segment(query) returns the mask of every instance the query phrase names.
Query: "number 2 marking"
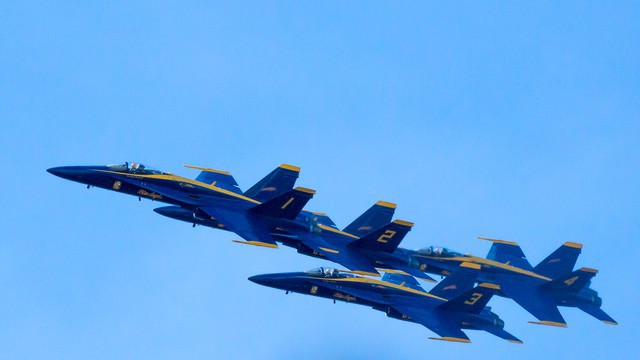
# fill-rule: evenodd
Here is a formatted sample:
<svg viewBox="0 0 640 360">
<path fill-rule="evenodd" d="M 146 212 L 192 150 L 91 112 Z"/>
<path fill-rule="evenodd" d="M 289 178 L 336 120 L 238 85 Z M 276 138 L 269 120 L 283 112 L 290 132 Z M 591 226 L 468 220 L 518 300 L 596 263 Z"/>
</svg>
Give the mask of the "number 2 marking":
<svg viewBox="0 0 640 360">
<path fill-rule="evenodd" d="M 386 230 L 385 233 L 380 236 L 377 240 L 377 242 L 386 243 L 387 243 L 389 239 L 393 238 L 394 235 L 395 237 L 396 232 L 392 230 Z"/>
</svg>

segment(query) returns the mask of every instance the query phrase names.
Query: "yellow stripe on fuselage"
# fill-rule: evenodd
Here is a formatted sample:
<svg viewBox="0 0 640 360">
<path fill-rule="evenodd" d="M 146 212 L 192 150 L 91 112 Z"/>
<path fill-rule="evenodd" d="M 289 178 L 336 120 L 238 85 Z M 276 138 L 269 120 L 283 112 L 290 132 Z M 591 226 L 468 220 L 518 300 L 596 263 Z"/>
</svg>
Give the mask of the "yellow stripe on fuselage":
<svg viewBox="0 0 640 360">
<path fill-rule="evenodd" d="M 538 274 L 531 271 L 526 270 L 492 260 L 482 258 L 470 255 L 466 257 L 453 257 L 449 258 L 441 257 L 431 257 L 422 255 L 422 257 L 436 260 L 449 261 L 456 261 L 473 263 L 496 267 L 505 270 L 537 278 L 548 281 L 552 281 L 552 279 Z"/>
<path fill-rule="evenodd" d="M 440 297 L 436 296 L 426 292 L 413 289 L 408 287 L 402 286 L 379 280 L 375 279 L 371 279 L 362 277 L 353 277 L 349 278 L 328 278 L 325 280 L 340 282 L 361 283 L 378 285 L 399 290 L 431 298 L 447 302 L 447 299 Z"/>
<path fill-rule="evenodd" d="M 135 174 L 118 172 L 114 171 L 104 170 L 95 170 L 97 171 L 116 174 L 123 175 L 127 177 L 147 179 L 162 180 L 169 181 L 186 183 L 210 190 L 217 192 L 239 199 L 251 202 L 257 204 L 261 204 L 261 202 L 239 194 L 217 187 L 213 185 L 208 185 L 201 182 L 186 178 L 177 175 L 171 174 Z"/>
<path fill-rule="evenodd" d="M 329 231 L 335 233 L 350 237 L 357 239 L 359 239 L 360 238 L 356 236 L 328 226 L 318 223 L 317 226 L 323 230 Z"/>
</svg>

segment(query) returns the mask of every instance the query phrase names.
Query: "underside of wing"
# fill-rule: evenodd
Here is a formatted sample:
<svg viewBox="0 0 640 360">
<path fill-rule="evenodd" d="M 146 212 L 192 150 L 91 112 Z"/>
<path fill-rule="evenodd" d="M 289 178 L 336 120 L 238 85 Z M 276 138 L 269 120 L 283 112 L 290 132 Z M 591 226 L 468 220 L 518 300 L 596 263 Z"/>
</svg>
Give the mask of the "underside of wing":
<svg viewBox="0 0 640 360">
<path fill-rule="evenodd" d="M 405 315 L 406 315 L 412 320 L 426 327 L 441 337 L 439 338 L 430 337 L 430 339 L 457 342 L 463 342 L 468 343 L 470 340 L 457 323 L 449 317 L 443 315 L 436 310 L 420 307 L 401 305 L 394 305 L 393 308 Z"/>
<path fill-rule="evenodd" d="M 531 323 L 562 327 L 566 327 L 566 323 L 559 311 L 555 301 L 548 293 L 536 286 L 532 286 L 525 281 L 512 279 L 500 282 L 501 290 L 508 296 L 540 321 Z"/>
<path fill-rule="evenodd" d="M 222 223 L 231 231 L 237 234 L 249 243 L 253 245 L 260 245 L 270 247 L 277 247 L 275 239 L 272 237 L 268 228 L 258 217 L 246 212 L 229 210 L 218 207 L 203 207 L 201 210 L 212 216 Z"/>
</svg>

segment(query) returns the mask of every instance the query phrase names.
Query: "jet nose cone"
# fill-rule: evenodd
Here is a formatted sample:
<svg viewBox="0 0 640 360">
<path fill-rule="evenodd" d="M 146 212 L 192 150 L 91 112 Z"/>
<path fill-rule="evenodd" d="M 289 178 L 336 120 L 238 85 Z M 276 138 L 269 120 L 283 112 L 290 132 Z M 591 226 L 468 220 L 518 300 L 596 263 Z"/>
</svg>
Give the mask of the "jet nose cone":
<svg viewBox="0 0 640 360">
<path fill-rule="evenodd" d="M 48 172 L 56 176 L 67 179 L 70 179 L 78 175 L 78 172 L 76 168 L 72 167 L 55 167 L 47 169 L 47 173 Z"/>
<path fill-rule="evenodd" d="M 95 185 L 93 177 L 95 177 L 95 171 L 99 167 L 87 166 L 64 166 L 62 167 L 56 167 L 47 169 L 47 173 L 48 172 L 54 175 L 65 179 L 82 183 Z"/>
<path fill-rule="evenodd" d="M 273 278 L 269 275 L 255 275 L 257 276 L 252 276 L 248 278 L 248 280 L 261 285 L 267 286 L 271 286 L 273 282 Z"/>
</svg>

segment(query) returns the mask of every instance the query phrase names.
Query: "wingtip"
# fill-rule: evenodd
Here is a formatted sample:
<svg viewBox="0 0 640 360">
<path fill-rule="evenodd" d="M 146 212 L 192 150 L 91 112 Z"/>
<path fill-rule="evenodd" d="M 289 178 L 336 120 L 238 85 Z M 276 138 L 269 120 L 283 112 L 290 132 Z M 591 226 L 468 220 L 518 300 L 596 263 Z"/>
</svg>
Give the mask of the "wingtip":
<svg viewBox="0 0 640 360">
<path fill-rule="evenodd" d="M 236 240 L 232 240 L 232 242 L 238 243 L 240 244 L 257 246 L 271 248 L 278 248 L 278 245 L 274 243 L 270 243 L 257 241 L 248 241 Z"/>
<path fill-rule="evenodd" d="M 568 324 L 559 322 L 551 321 L 528 321 L 528 323 L 539 325 L 544 325 L 548 326 L 561 327 L 566 328 Z"/>
<path fill-rule="evenodd" d="M 509 245 L 517 246 L 519 245 L 515 242 L 507 240 L 496 239 L 485 237 L 478 236 L 477 239 L 481 240 L 490 241 L 494 243 Z"/>
<path fill-rule="evenodd" d="M 470 343 L 471 341 L 469 339 L 452 337 L 442 337 L 438 338 L 434 337 L 429 337 L 429 339 L 433 340 L 444 341 L 455 342 L 466 343 Z"/>
</svg>

